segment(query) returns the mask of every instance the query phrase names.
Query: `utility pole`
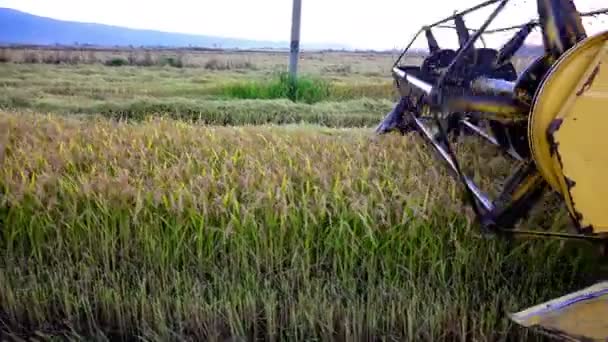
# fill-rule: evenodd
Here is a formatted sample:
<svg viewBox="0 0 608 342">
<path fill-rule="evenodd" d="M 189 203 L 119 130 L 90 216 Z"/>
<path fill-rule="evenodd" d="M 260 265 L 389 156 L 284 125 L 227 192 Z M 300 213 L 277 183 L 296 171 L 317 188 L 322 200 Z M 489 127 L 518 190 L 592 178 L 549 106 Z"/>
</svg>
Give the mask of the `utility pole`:
<svg viewBox="0 0 608 342">
<path fill-rule="evenodd" d="M 300 37 L 301 15 L 301 0 L 293 0 L 292 23 L 291 39 L 290 50 L 290 59 L 289 72 L 292 77 L 295 78 L 297 77 L 297 70 L 299 57 L 300 43 Z"/>
</svg>

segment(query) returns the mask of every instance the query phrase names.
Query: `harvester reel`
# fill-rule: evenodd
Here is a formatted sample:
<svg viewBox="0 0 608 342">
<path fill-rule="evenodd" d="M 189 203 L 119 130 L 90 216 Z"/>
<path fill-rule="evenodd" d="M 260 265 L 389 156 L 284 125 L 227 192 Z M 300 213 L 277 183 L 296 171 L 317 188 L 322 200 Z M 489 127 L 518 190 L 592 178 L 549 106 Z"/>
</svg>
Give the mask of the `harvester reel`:
<svg viewBox="0 0 608 342">
<path fill-rule="evenodd" d="M 543 233 L 551 236 L 603 240 L 608 233 L 608 207 L 601 209 L 592 200 L 591 188 L 608 197 L 608 184 L 600 174 L 608 171 L 608 153 L 589 153 L 591 138 L 579 139 L 575 135 L 597 134 L 608 129 L 608 123 L 597 112 L 608 108 L 608 72 L 599 66 L 601 62 L 608 63 L 608 31 L 588 38 L 581 17 L 608 14 L 608 9 L 585 13 L 578 12 L 572 0 L 537 0 L 538 19 L 510 28 L 487 30 L 490 25 L 511 0 L 489 0 L 482 4 L 458 13 L 431 25 L 422 27 L 393 66 L 393 75 L 401 99 L 375 130 L 379 135 L 397 130 L 402 134 L 418 132 L 447 164 L 449 171 L 461 182 L 483 227 L 495 232 L 537 234 L 541 232 L 517 231 L 513 228 L 531 209 L 547 189 L 555 190 L 565 202 L 578 232 L 574 234 Z M 491 143 L 518 163 L 519 168 L 509 179 L 497 199 L 491 200 L 462 171 L 450 144 L 463 133 L 477 135 Z M 543 35 L 544 53 L 519 74 L 511 61 L 534 29 L 539 29 Z M 418 37 L 424 33 L 430 53 L 420 65 L 402 65 L 403 58 Z M 484 34 L 518 30 L 500 50 L 475 47 Z M 458 50 L 443 49 L 434 37 L 433 30 L 445 27 L 455 29 L 459 44 Z M 468 14 L 492 5 L 497 5 L 493 12 L 479 29 L 469 30 L 464 19 Z M 559 107 L 550 103 L 558 100 Z M 593 120 L 599 125 L 594 127 Z"/>
</svg>

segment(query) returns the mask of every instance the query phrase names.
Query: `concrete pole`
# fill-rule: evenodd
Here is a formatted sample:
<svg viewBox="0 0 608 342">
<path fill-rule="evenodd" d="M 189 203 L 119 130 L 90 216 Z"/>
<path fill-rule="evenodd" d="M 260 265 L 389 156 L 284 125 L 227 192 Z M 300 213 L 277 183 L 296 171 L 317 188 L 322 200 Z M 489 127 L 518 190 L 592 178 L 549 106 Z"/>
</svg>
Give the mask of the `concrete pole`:
<svg viewBox="0 0 608 342">
<path fill-rule="evenodd" d="M 293 0 L 292 25 L 291 36 L 290 55 L 290 59 L 289 72 L 292 77 L 297 77 L 297 72 L 299 56 L 300 44 L 300 37 L 301 15 L 301 0 Z"/>
</svg>

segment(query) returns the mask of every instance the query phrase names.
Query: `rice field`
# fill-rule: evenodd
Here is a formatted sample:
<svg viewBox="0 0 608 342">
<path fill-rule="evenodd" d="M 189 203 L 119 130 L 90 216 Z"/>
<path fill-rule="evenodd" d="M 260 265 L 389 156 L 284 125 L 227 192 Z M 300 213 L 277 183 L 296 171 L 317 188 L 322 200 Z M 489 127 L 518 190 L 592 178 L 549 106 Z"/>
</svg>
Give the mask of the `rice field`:
<svg viewBox="0 0 608 342">
<path fill-rule="evenodd" d="M 597 254 L 588 246 L 549 241 L 497 239 L 480 235 L 465 208 L 458 184 L 451 180 L 416 137 L 372 136 L 372 128 L 392 104 L 391 94 L 378 95 L 377 89 L 390 85 L 388 78 L 375 82 L 358 73 L 346 77 L 311 71 L 311 79 L 319 78 L 352 90 L 366 82 L 370 89 L 348 99 L 331 95 L 316 103 L 294 103 L 285 99 L 238 99 L 211 92 L 197 96 L 199 90 L 228 82 L 265 81 L 265 71 L 234 72 L 152 67 L 67 66 L 0 64 L 0 82 L 4 82 L 0 114 L 0 252 L 0 329 L 8 339 L 176 340 L 410 340 L 533 340 L 542 338 L 512 325 L 507 314 L 595 282 L 605 272 L 596 266 Z M 469 139 L 458 145 L 458 152 L 477 182 L 495 192 L 513 165 Z M 549 195 L 544 206 L 534 212 L 525 225 L 561 229 L 568 223 L 565 213 Z M 138 100 L 141 115 L 113 115 L 106 107 Z M 257 119 L 272 108 L 278 113 L 295 113 L 306 119 L 276 121 Z M 220 111 L 237 119 L 226 122 L 203 120 Z M 209 78 L 200 89 L 191 80 Z M 182 103 L 181 111 L 166 103 Z M 199 116 L 183 116 L 187 109 Z"/>
</svg>

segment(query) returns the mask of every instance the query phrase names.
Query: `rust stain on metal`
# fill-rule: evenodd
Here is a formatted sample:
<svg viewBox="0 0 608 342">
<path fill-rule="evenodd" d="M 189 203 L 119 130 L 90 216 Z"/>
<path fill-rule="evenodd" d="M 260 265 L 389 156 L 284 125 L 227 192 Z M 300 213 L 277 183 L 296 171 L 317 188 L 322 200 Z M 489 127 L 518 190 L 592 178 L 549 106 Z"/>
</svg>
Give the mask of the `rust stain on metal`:
<svg viewBox="0 0 608 342">
<path fill-rule="evenodd" d="M 578 224 L 579 230 L 583 233 L 591 233 L 593 230 L 592 226 L 586 227 L 582 226 L 583 219 L 583 215 L 576 209 L 576 205 L 574 202 L 574 198 L 572 193 L 572 189 L 576 186 L 576 182 L 568 177 L 564 176 L 564 178 L 568 193 L 570 197 L 574 211 L 574 218 Z M 563 171 L 562 159 L 560 155 L 558 154 L 560 165 Z M 586 230 L 591 229 L 591 232 Z"/>
<path fill-rule="evenodd" d="M 549 144 L 550 150 L 550 155 L 554 155 L 557 149 L 558 145 L 555 141 L 554 134 L 558 131 L 561 126 L 563 122 L 563 119 L 556 119 L 552 121 L 547 130 L 547 140 Z"/>
<path fill-rule="evenodd" d="M 576 209 L 576 205 L 573 201 L 572 189 L 576 186 L 576 182 L 572 179 L 564 176 L 564 180 L 566 184 L 568 194 L 572 202 L 572 207 L 575 213 L 570 213 L 571 217 L 572 217 L 578 231 L 582 233 L 593 233 L 593 227 L 582 227 L 583 215 Z M 559 144 L 555 140 L 554 134 L 559 130 L 564 121 L 563 119 L 559 118 L 552 121 L 547 130 L 547 138 L 549 145 L 550 149 L 550 153 L 552 156 L 556 155 L 561 169 L 563 170 L 562 158 L 558 150 Z"/>
<path fill-rule="evenodd" d="M 598 65 L 593 71 L 589 77 L 583 85 L 581 89 L 575 94 L 578 96 L 580 96 L 586 91 L 590 88 L 594 81 L 600 70 L 600 65 Z"/>
</svg>

